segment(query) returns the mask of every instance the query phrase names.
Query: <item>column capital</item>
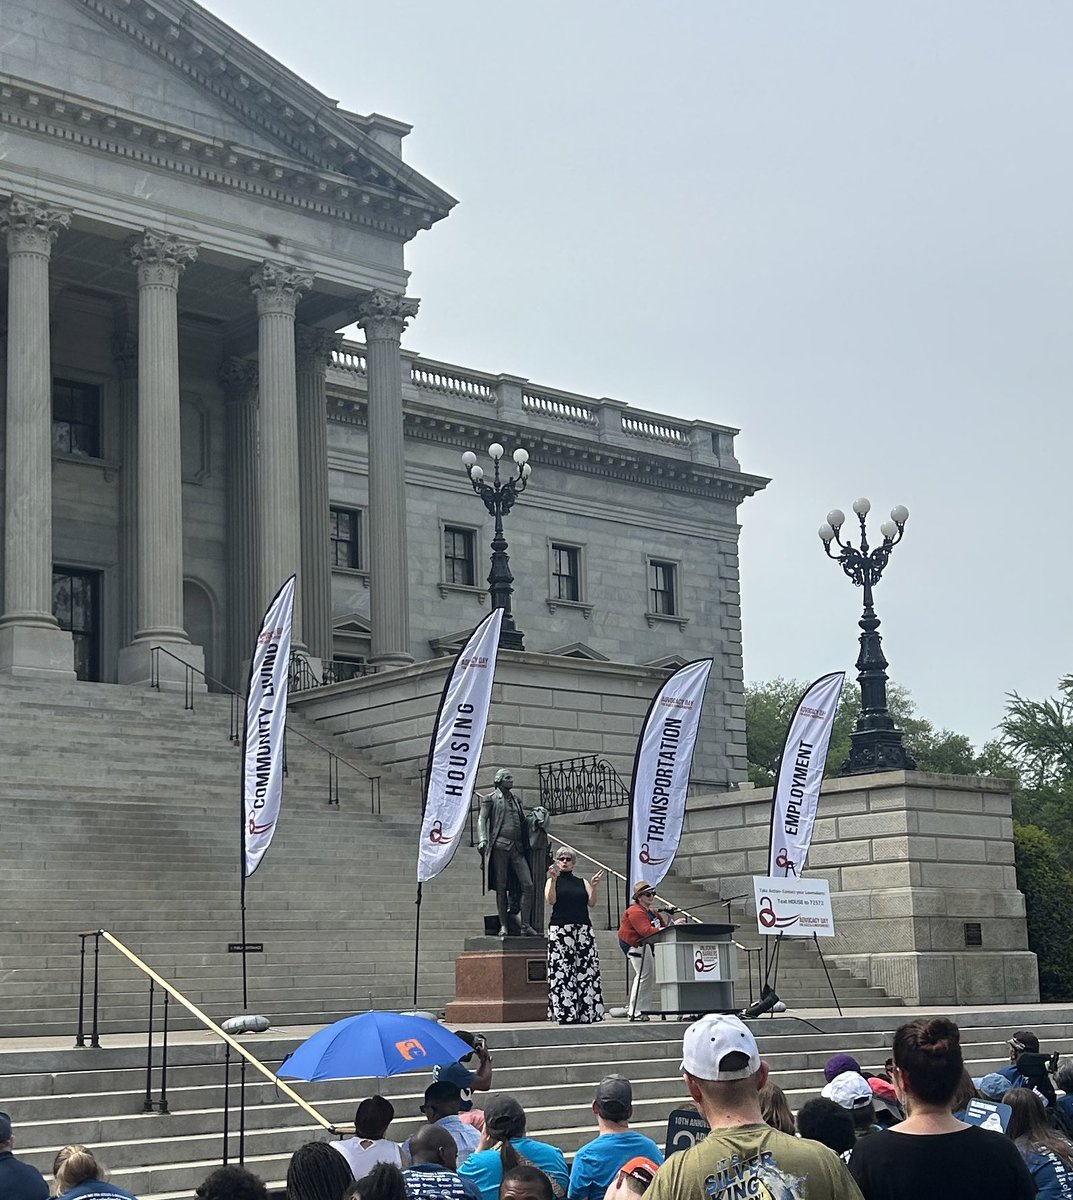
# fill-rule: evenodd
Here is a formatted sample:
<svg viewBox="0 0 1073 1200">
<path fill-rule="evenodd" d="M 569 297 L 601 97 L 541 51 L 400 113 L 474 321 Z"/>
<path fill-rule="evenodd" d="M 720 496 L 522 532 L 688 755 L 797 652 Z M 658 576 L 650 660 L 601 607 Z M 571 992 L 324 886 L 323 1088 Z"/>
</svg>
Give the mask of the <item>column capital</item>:
<svg viewBox="0 0 1073 1200">
<path fill-rule="evenodd" d="M 332 353 L 342 347 L 343 335 L 325 328 L 298 324 L 295 331 L 296 341 L 296 364 L 299 371 L 323 372 L 331 361 Z"/>
<path fill-rule="evenodd" d="M 266 260 L 249 277 L 249 286 L 256 299 L 258 314 L 279 313 L 292 316 L 301 293 L 313 287 L 315 277 L 311 272 Z"/>
<path fill-rule="evenodd" d="M 18 195 L 11 195 L 0 207 L 0 229 L 6 232 L 9 253 L 36 253 L 49 256 L 52 245 L 61 229 L 69 228 L 72 213 L 69 209 L 45 205 Z"/>
<path fill-rule="evenodd" d="M 257 361 L 238 357 L 231 357 L 224 361 L 218 373 L 218 380 L 225 393 L 227 403 L 240 403 L 254 400 L 259 378 L 259 369 Z"/>
<path fill-rule="evenodd" d="M 111 340 L 111 348 L 112 356 L 120 378 L 125 379 L 137 378 L 138 372 L 138 336 L 132 332 L 122 332 L 114 334 Z"/>
<path fill-rule="evenodd" d="M 420 303 L 418 299 L 380 289 L 376 289 L 360 301 L 355 312 L 354 319 L 365 332 L 368 340 L 388 339 L 398 341 L 409 320 L 415 317 Z"/>
<path fill-rule="evenodd" d="M 198 251 L 196 243 L 154 229 L 146 229 L 142 235 L 133 239 L 129 245 L 129 253 L 137 269 L 139 286 L 164 286 L 177 288 L 179 279 L 187 264 L 196 260 Z"/>
</svg>

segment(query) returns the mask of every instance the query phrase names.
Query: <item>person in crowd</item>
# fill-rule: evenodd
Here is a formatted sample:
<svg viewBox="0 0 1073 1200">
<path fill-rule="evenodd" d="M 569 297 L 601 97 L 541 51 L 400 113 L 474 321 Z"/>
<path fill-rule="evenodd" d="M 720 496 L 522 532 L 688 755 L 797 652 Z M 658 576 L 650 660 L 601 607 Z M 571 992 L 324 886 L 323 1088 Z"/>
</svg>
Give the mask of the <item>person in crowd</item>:
<svg viewBox="0 0 1073 1200">
<path fill-rule="evenodd" d="M 964 1067 L 958 1026 L 948 1019 L 922 1017 L 898 1027 L 893 1041 L 894 1084 L 908 1113 L 906 1120 L 880 1133 L 857 1141 L 848 1165 L 866 1200 L 1027 1200 L 1035 1195 L 1035 1185 L 1016 1148 L 1004 1135 L 957 1121 L 950 1107 Z"/>
<path fill-rule="evenodd" d="M 1057 1105 L 1069 1123 L 1073 1125 L 1073 1058 L 1062 1058 L 1059 1063 L 1055 1076 L 1055 1082 L 1063 1094 L 1057 1098 Z"/>
<path fill-rule="evenodd" d="M 369 1173 L 353 1183 L 344 1194 L 343 1200 L 409 1200 L 409 1195 L 402 1171 L 391 1163 L 378 1163 L 373 1166 Z"/>
<path fill-rule="evenodd" d="M 130 1192 L 108 1182 L 105 1167 L 84 1145 L 70 1145 L 62 1148 L 55 1157 L 53 1167 L 56 1195 L 65 1200 L 136 1200 Z"/>
<path fill-rule="evenodd" d="M 355 1137 L 328 1143 L 345 1158 L 355 1179 L 364 1177 L 377 1162 L 389 1163 L 397 1167 L 401 1166 L 401 1154 L 398 1143 L 386 1139 L 386 1134 L 395 1114 L 392 1104 L 383 1096 L 376 1095 L 363 1099 L 357 1107 L 354 1119 Z"/>
<path fill-rule="evenodd" d="M 31 1165 L 20 1161 L 14 1154 L 15 1139 L 11 1118 L 7 1112 L 0 1111 L 0 1196 L 8 1200 L 45 1200 L 49 1195 L 49 1188 L 41 1172 Z"/>
<path fill-rule="evenodd" d="M 801 1138 L 817 1142 L 829 1148 L 846 1162 L 857 1141 L 853 1118 L 849 1110 L 831 1099 L 821 1096 L 812 1098 L 803 1104 L 797 1115 L 797 1129 Z"/>
<path fill-rule="evenodd" d="M 341 1200 L 344 1192 L 353 1182 L 353 1176 L 346 1160 L 327 1142 L 309 1142 L 298 1148 L 292 1155 L 286 1174 L 286 1200 Z"/>
<path fill-rule="evenodd" d="M 500 1200 L 554 1200 L 554 1193 L 551 1181 L 545 1172 L 534 1166 L 522 1165 L 511 1169 L 504 1174 L 500 1189 Z"/>
<path fill-rule="evenodd" d="M 673 923 L 684 923 L 684 917 L 675 922 L 668 911 L 655 909 L 656 894 L 653 886 L 643 881 L 635 886 L 632 893 L 633 902 L 625 909 L 618 932 L 619 944 L 629 960 L 634 976 L 627 1007 L 627 1015 L 630 1020 L 648 1021 L 649 1017 L 644 1011 L 651 1008 L 651 986 L 653 975 L 654 959 L 652 947 L 645 939 Z"/>
<path fill-rule="evenodd" d="M 640 1155 L 661 1163 L 663 1159 L 662 1152 L 652 1139 L 629 1128 L 629 1120 L 632 1114 L 632 1084 L 624 1076 L 615 1074 L 605 1077 L 598 1085 L 592 1105 L 599 1132 L 596 1138 L 582 1146 L 577 1152 L 571 1169 L 568 1192 L 572 1200 L 601 1200 L 623 1164 Z"/>
<path fill-rule="evenodd" d="M 828 1085 L 839 1075 L 849 1072 L 854 1072 L 866 1080 L 873 1094 L 873 1105 L 875 1113 L 875 1122 L 881 1126 L 886 1127 L 904 1119 L 905 1114 L 892 1087 L 889 1072 L 893 1060 L 887 1059 L 883 1073 L 875 1074 L 864 1071 L 855 1057 L 847 1053 L 840 1053 L 831 1057 L 824 1066 L 824 1079 Z"/>
<path fill-rule="evenodd" d="M 983 1076 L 975 1086 L 981 1097 L 991 1101 L 1001 1101 L 1003 1096 L 1010 1088 L 1010 1082 L 1006 1076 L 997 1072 L 991 1072 Z"/>
<path fill-rule="evenodd" d="M 566 1195 L 569 1174 L 563 1153 L 558 1147 L 526 1137 L 526 1112 L 513 1096 L 499 1094 L 491 1098 L 485 1108 L 485 1127 L 479 1150 L 459 1166 L 459 1174 L 474 1181 L 480 1190 L 483 1200 L 498 1200 L 499 1190 L 504 1174 L 519 1165 L 534 1165 L 549 1176 L 557 1200 Z"/>
<path fill-rule="evenodd" d="M 759 1091 L 759 1100 L 762 1116 L 766 1124 L 787 1134 L 793 1134 L 795 1130 L 794 1117 L 783 1090 L 769 1079 Z"/>
<path fill-rule="evenodd" d="M 643 1156 L 639 1156 L 624 1164 L 620 1169 L 606 1191 L 604 1200 L 634 1200 L 648 1190 L 659 1168 L 659 1164 Z"/>
<path fill-rule="evenodd" d="M 267 1200 L 268 1194 L 266 1186 L 262 1180 L 244 1167 L 233 1165 L 217 1167 L 197 1188 L 195 1194 L 198 1200 Z"/>
<path fill-rule="evenodd" d="M 599 957 L 589 911 L 597 902 L 597 892 L 604 873 L 597 870 L 589 881 L 573 873 L 577 857 L 568 847 L 560 846 L 555 853 L 555 860 L 549 868 L 545 888 L 545 900 L 552 908 L 547 929 L 548 1020 L 564 1024 L 586 1024 L 602 1020 L 603 1004 Z"/>
<path fill-rule="evenodd" d="M 454 1140 L 457 1150 L 457 1165 L 462 1166 L 477 1149 L 481 1140 L 481 1133 L 474 1126 L 463 1121 L 460 1116 L 461 1094 L 454 1084 L 442 1080 L 429 1085 L 424 1094 L 424 1102 L 419 1108 L 428 1123 L 436 1125 L 446 1131 Z M 404 1157 L 408 1163 L 412 1152 L 412 1137 L 404 1146 Z"/>
<path fill-rule="evenodd" d="M 411 1165 L 402 1172 L 409 1200 L 480 1200 L 480 1193 L 473 1180 L 461 1178 L 457 1172 L 457 1147 L 454 1139 L 448 1131 L 438 1124 L 427 1124 L 410 1139 Z"/>
<path fill-rule="evenodd" d="M 976 1086 L 967 1069 L 963 1067 L 960 1081 L 957 1089 L 951 1101 L 951 1109 L 958 1120 L 964 1120 L 969 1101 L 973 1099 L 984 1098 Z"/>
<path fill-rule="evenodd" d="M 460 1119 L 482 1131 L 484 1123 L 483 1110 L 475 1106 L 472 1094 L 476 1092 L 486 1092 L 491 1089 L 492 1077 L 492 1060 L 484 1035 L 458 1029 L 455 1034 L 473 1048 L 471 1052 L 459 1059 L 457 1063 L 433 1067 L 433 1082 L 441 1081 L 454 1083 L 461 1092 Z M 470 1069 L 475 1056 L 477 1061 L 475 1070 Z"/>
<path fill-rule="evenodd" d="M 882 1128 L 877 1123 L 872 1089 L 868 1081 L 859 1073 L 849 1070 L 836 1076 L 822 1089 L 821 1098 L 825 1098 L 833 1101 L 851 1114 L 856 1139 L 878 1131 Z"/>
<path fill-rule="evenodd" d="M 1037 1200 L 1069 1200 L 1073 1195 L 1073 1145 L 1051 1127 L 1045 1107 L 1040 1097 L 1029 1088 L 1010 1089 L 1001 1100 L 1012 1109 L 1006 1132 L 1021 1153 L 1037 1187 Z"/>
<path fill-rule="evenodd" d="M 847 1072 L 854 1072 L 863 1077 L 864 1074 L 857 1059 L 848 1053 L 840 1053 L 830 1057 L 824 1067 L 824 1072 L 825 1083 L 830 1083 L 838 1076 Z"/>
<path fill-rule="evenodd" d="M 704 1200 L 719 1196 L 807 1196 L 807 1200 L 859 1200 L 859 1191 L 837 1156 L 824 1146 L 785 1134 L 764 1123 L 759 1103 L 759 1091 L 767 1080 L 769 1070 L 748 1027 L 737 1017 L 713 1013 L 691 1024 L 684 1035 L 682 1069 L 687 1088 L 712 1131 L 692 1148 L 674 1154 L 659 1168 L 645 1200 Z M 807 1193 L 794 1182 L 807 1180 Z"/>
<path fill-rule="evenodd" d="M 1025 1086 L 1019 1082 L 1022 1075 L 1017 1064 L 1023 1054 L 1028 1053 L 1038 1054 L 1040 1050 L 1038 1036 L 1032 1031 L 1022 1030 L 1014 1033 L 1007 1043 L 1009 1050 L 1009 1065 L 995 1073 L 1003 1075 L 1014 1086 Z"/>
</svg>

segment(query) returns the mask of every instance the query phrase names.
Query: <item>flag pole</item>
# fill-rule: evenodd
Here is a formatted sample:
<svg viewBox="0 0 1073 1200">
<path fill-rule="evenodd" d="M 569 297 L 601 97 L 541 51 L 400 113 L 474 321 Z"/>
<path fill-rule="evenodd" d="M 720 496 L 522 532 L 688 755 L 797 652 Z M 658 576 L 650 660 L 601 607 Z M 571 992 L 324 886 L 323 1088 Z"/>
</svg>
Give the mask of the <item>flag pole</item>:
<svg viewBox="0 0 1073 1200">
<path fill-rule="evenodd" d="M 416 895 L 416 908 L 414 954 L 413 997 L 414 1007 L 418 1002 L 418 974 L 421 906 L 423 884 L 418 881 Z"/>
</svg>

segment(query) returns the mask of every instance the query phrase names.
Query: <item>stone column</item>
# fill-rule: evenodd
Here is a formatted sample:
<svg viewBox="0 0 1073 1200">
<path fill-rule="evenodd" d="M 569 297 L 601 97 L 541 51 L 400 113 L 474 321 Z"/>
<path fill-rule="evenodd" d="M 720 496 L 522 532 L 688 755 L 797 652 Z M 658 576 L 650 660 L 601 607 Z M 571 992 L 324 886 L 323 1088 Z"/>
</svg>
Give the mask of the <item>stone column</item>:
<svg viewBox="0 0 1073 1200">
<path fill-rule="evenodd" d="M 137 625 L 137 523 L 138 350 L 137 335 L 128 329 L 114 333 L 112 340 L 112 353 L 119 382 L 119 407 L 120 419 L 119 518 L 120 644 L 125 647 L 133 641 Z"/>
<path fill-rule="evenodd" d="M 0 673 L 73 680 L 73 643 L 70 634 L 61 630 L 52 612 L 52 529 L 51 380 L 49 302 L 49 266 L 52 243 L 69 224 L 71 213 L 13 195 L 0 210 L 0 227 L 6 232 L 8 256 L 8 324 L 4 562 L 3 614 L 0 618 Z"/>
<path fill-rule="evenodd" d="M 342 335 L 326 329 L 299 325 L 296 331 L 297 363 L 298 451 L 299 459 L 301 544 L 301 571 L 300 576 L 305 640 L 311 656 L 330 663 L 333 652 L 329 510 L 329 494 L 325 372 L 333 351 L 342 346 Z"/>
<path fill-rule="evenodd" d="M 245 691 L 244 665 L 252 654 L 261 614 L 258 608 L 260 587 L 258 500 L 258 422 L 257 403 L 258 363 L 247 359 L 231 358 L 223 364 L 218 377 L 225 396 L 227 478 L 226 483 L 227 555 L 228 656 L 229 684 L 238 691 Z"/>
<path fill-rule="evenodd" d="M 177 294 L 180 275 L 197 254 L 196 244 L 162 232 L 148 229 L 130 245 L 131 258 L 137 270 L 138 296 L 137 569 L 137 625 L 133 641 L 119 653 L 119 682 L 145 684 L 152 678 L 152 646 L 162 646 L 177 658 L 203 672 L 203 648 L 191 645 L 183 625 L 183 542 Z M 180 685 L 186 673 L 178 662 L 166 654 L 158 656 L 159 677 L 162 685 Z"/>
<path fill-rule="evenodd" d="M 260 451 L 259 492 L 261 517 L 260 536 L 261 581 L 260 606 L 263 610 L 290 575 L 300 575 L 295 595 L 292 645 L 295 650 L 304 651 L 300 549 L 299 482 L 297 439 L 297 402 L 295 332 L 295 309 L 299 295 L 313 285 L 314 276 L 302 270 L 265 261 L 252 275 L 249 283 L 257 301 L 260 410 Z"/>
<path fill-rule="evenodd" d="M 369 481 L 369 561 L 372 638 L 371 662 L 382 667 L 395 667 L 414 662 L 410 652 L 405 468 L 400 341 L 408 320 L 416 315 L 419 301 L 377 289 L 360 304 L 355 318 L 366 334 L 367 352 L 368 405 L 367 410 Z"/>
</svg>

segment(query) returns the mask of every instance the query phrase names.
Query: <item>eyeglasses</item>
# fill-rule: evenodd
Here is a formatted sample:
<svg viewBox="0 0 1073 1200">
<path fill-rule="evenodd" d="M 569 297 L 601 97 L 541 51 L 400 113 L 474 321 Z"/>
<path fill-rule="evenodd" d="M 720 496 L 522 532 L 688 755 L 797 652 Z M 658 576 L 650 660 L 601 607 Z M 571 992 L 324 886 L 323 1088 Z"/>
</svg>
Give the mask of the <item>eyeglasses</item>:
<svg viewBox="0 0 1073 1200">
<path fill-rule="evenodd" d="M 574 856 L 570 855 L 557 855 L 557 861 L 564 862 L 571 862 L 575 861 Z"/>
</svg>

